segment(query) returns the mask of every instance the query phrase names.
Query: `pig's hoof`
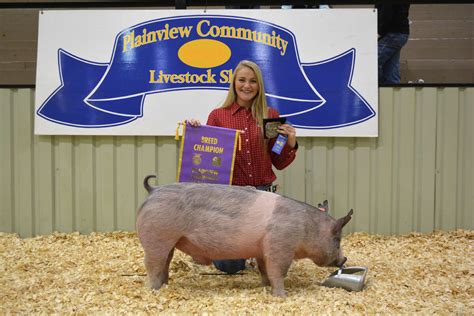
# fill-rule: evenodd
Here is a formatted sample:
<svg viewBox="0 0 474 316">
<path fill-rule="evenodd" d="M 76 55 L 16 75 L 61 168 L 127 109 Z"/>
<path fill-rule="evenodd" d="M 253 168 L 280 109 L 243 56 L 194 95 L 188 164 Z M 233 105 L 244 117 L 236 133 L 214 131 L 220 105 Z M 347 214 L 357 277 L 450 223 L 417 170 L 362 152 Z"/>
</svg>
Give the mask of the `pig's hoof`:
<svg viewBox="0 0 474 316">
<path fill-rule="evenodd" d="M 149 284 L 150 288 L 154 290 L 158 290 L 163 286 L 164 282 L 157 281 L 155 282 L 150 282 Z"/>
<path fill-rule="evenodd" d="M 264 286 L 269 286 L 271 285 L 269 280 L 267 279 L 262 278 L 261 282 L 261 286 L 266 287 Z"/>
<path fill-rule="evenodd" d="M 287 297 L 286 292 L 283 290 L 273 290 L 272 293 L 273 297 L 274 296 L 285 298 Z"/>
<path fill-rule="evenodd" d="M 162 286 L 159 287 L 153 286 L 149 287 L 153 290 L 158 291 L 161 287 Z"/>
</svg>

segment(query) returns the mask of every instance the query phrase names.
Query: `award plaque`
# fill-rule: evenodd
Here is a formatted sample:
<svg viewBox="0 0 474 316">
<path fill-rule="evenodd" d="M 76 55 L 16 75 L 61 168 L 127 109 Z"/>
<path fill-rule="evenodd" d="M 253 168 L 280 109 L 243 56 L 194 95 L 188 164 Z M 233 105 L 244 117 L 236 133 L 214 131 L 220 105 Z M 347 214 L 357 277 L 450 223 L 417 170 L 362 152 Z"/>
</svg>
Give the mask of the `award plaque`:
<svg viewBox="0 0 474 316">
<path fill-rule="evenodd" d="M 286 118 L 282 117 L 278 118 L 267 118 L 263 119 L 264 131 L 264 137 L 268 139 L 271 138 L 277 137 L 278 133 L 278 127 L 286 122 Z"/>
</svg>

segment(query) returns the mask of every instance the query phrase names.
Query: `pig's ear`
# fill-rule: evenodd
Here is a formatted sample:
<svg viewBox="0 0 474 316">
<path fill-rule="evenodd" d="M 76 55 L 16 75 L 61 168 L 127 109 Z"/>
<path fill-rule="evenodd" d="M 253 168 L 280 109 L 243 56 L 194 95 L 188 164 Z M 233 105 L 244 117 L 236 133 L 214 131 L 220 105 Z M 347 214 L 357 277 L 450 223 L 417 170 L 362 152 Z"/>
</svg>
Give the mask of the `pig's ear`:
<svg viewBox="0 0 474 316">
<path fill-rule="evenodd" d="M 336 224 L 333 230 L 334 234 L 335 234 L 339 233 L 346 224 L 351 220 L 353 213 L 353 209 L 351 209 L 345 217 L 339 218 L 336 222 Z"/>
<path fill-rule="evenodd" d="M 321 211 L 325 212 L 329 212 L 328 201 L 329 200 L 324 200 L 322 204 L 320 202 L 318 205 L 318 209 Z"/>
<path fill-rule="evenodd" d="M 345 226 L 351 219 L 353 214 L 353 210 L 352 208 L 344 218 L 343 224 L 342 224 L 341 228 Z"/>
</svg>

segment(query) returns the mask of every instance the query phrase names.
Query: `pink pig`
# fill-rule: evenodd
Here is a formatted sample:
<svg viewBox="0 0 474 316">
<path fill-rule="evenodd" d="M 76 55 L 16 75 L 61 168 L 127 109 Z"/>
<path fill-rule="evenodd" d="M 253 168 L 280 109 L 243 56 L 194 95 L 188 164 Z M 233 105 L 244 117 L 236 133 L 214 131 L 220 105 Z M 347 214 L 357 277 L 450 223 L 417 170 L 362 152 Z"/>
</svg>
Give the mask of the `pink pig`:
<svg viewBox="0 0 474 316">
<path fill-rule="evenodd" d="M 211 264 L 212 260 L 223 259 L 256 258 L 261 276 L 263 286 L 272 285 L 272 295 L 285 296 L 284 280 L 293 259 L 309 258 L 318 266 L 342 266 L 346 260 L 340 247 L 341 231 L 351 218 L 353 210 L 338 220 L 310 205 L 270 192 L 259 191 L 252 187 L 242 187 L 211 184 L 179 183 L 160 186 L 153 188 L 147 183 L 152 176 L 147 176 L 144 181 L 145 188 L 151 193 L 137 212 L 137 232 L 145 253 L 145 263 L 150 285 L 154 289 L 159 289 L 163 284 L 168 282 L 168 271 L 175 247 L 190 256 L 199 264 Z"/>
</svg>

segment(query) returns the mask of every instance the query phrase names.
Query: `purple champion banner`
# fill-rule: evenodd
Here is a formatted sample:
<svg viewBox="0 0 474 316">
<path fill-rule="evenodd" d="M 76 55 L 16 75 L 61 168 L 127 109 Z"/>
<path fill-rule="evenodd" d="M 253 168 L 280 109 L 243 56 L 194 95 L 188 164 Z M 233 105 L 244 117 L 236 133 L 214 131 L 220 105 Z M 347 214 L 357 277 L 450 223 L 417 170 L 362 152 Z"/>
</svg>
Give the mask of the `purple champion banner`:
<svg viewBox="0 0 474 316">
<path fill-rule="evenodd" d="M 231 184 L 232 180 L 233 170 L 237 141 L 239 137 L 240 131 L 232 129 L 210 126 L 193 127 L 188 125 L 184 125 L 183 134 L 180 151 L 178 171 L 178 182 L 189 182 L 221 184 Z"/>
</svg>

